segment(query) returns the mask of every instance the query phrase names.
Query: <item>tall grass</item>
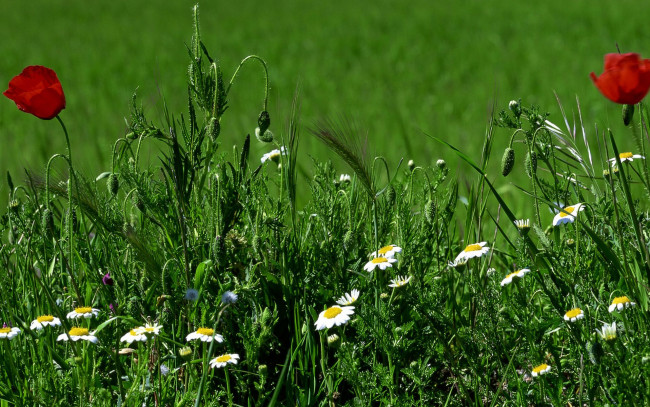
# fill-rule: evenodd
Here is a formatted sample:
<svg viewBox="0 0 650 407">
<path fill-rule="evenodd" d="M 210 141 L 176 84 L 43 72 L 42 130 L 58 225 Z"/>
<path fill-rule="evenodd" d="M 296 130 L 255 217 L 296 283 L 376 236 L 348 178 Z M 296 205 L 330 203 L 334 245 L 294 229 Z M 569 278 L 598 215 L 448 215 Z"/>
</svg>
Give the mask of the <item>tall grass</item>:
<svg viewBox="0 0 650 407">
<path fill-rule="evenodd" d="M 621 162 L 619 153 L 646 146 L 648 113 L 642 104 L 634 123 L 637 145 L 617 145 L 607 132 L 590 133 L 566 116 L 563 130 L 542 109 L 518 102 L 494 115 L 486 127 L 480 161 L 435 135 L 430 142 L 461 158 L 476 175 L 459 180 L 442 159 L 431 166 L 392 166 L 364 151 L 364 132 L 345 122 L 333 121 L 302 127 L 298 95 L 286 123 L 268 115 L 266 100 L 262 100 L 256 137 L 243 133 L 231 151 L 221 143 L 221 122 L 236 88 L 237 74 L 230 81 L 202 42 L 197 9 L 189 54 L 187 112 L 173 114 L 163 104 L 164 122 L 152 121 L 134 96 L 126 136 L 117 140 L 111 152 L 112 171 L 93 178 L 73 169 L 29 174 L 26 183 L 16 186 L 10 177 L 9 206 L 2 220 L 0 315 L 6 337 L 14 327 L 21 331 L 11 338 L 1 337 L 0 399 L 4 405 L 396 405 L 588 405 L 648 403 L 648 284 L 650 280 L 647 239 L 649 217 L 643 197 L 649 193 L 645 160 Z M 527 174 L 515 189 L 529 208 L 526 216 L 499 192 L 509 179 L 489 170 L 496 135 L 513 136 L 514 170 Z M 297 175 L 301 141 L 313 133 L 350 165 L 351 177 L 341 177 L 330 162 L 313 160 L 313 177 L 307 181 Z M 336 315 L 338 298 L 357 290 L 348 319 Z M 61 326 L 30 329 L 31 322 L 44 314 L 59 318 Z M 144 164 L 140 152 L 146 144 L 160 150 L 157 163 Z M 82 306 L 99 310 L 92 318 L 70 319 L 67 314 Z M 241 70 L 266 68 L 265 60 L 257 57 L 242 60 Z M 298 183 L 304 183 L 310 194 L 303 207 L 295 203 Z M 75 325 L 98 341 L 73 340 Z M 393 260 L 371 254 L 397 245 Z M 262 162 L 250 146 L 262 144 L 269 153 Z M 188 341 L 188 337 L 213 338 L 217 332 L 224 341 Z M 316 330 L 328 316 L 340 324 Z M 552 227 L 553 215 L 568 222 Z M 131 329 L 140 340 L 127 343 Z M 607 159 L 617 156 L 615 168 Z"/>
</svg>

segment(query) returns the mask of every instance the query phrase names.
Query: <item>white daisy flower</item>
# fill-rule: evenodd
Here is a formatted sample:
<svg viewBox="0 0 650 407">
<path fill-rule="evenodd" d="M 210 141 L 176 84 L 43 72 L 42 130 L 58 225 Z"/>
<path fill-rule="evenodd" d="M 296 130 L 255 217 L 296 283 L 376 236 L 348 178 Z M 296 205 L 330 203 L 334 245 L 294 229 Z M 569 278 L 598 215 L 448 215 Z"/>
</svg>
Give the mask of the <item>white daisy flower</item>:
<svg viewBox="0 0 650 407">
<path fill-rule="evenodd" d="M 215 358 L 210 361 L 210 366 L 213 368 L 221 368 L 226 366 L 229 364 L 237 364 L 239 358 L 239 354 L 224 354 Z"/>
<path fill-rule="evenodd" d="M 402 248 L 397 246 L 393 244 L 382 247 L 379 250 L 369 254 L 369 257 L 379 257 L 394 258 L 396 253 L 402 252 Z"/>
<path fill-rule="evenodd" d="M 463 266 L 467 263 L 469 259 L 465 258 L 461 258 L 453 261 L 448 261 L 448 267 L 453 268 L 455 268 L 459 266 Z"/>
<path fill-rule="evenodd" d="M 278 163 L 281 155 L 286 156 L 287 154 L 284 146 L 283 146 L 279 149 L 275 149 L 265 154 L 261 157 L 261 162 L 264 163 L 269 160 Z"/>
<path fill-rule="evenodd" d="M 458 263 L 461 260 L 468 260 L 475 257 L 480 257 L 489 252 L 490 248 L 485 246 L 488 242 L 480 242 L 478 243 L 470 244 L 458 255 L 454 261 L 454 263 Z"/>
<path fill-rule="evenodd" d="M 511 283 L 512 282 L 514 277 L 524 278 L 523 277 L 524 275 L 530 272 L 530 269 L 526 268 L 522 269 L 521 269 L 509 274 L 501 281 L 500 286 L 504 286 Z"/>
<path fill-rule="evenodd" d="M 347 293 L 342 296 L 337 300 L 337 304 L 345 306 L 348 306 L 354 304 L 358 299 L 360 294 L 359 290 L 355 289 L 354 289 L 349 293 Z"/>
<path fill-rule="evenodd" d="M 627 296 L 620 296 L 622 297 L 617 297 L 613 299 L 612 303 L 609 307 L 608 309 L 610 313 L 616 310 L 620 311 L 627 308 L 631 307 L 635 307 L 636 303 L 632 302 Z"/>
<path fill-rule="evenodd" d="M 137 329 L 132 329 L 126 334 L 121 337 L 120 342 L 126 342 L 130 344 L 134 342 L 144 342 L 147 340 L 147 336 L 139 329 L 141 328 L 135 328 Z"/>
<path fill-rule="evenodd" d="M 532 376 L 535 377 L 543 375 L 549 372 L 551 368 L 548 364 L 542 364 L 540 365 L 535 367 L 532 371 Z"/>
<path fill-rule="evenodd" d="M 82 317 L 88 319 L 92 318 L 93 316 L 97 316 L 99 312 L 99 310 L 91 307 L 77 307 L 71 312 L 67 314 L 67 318 L 70 319 L 76 319 Z"/>
<path fill-rule="evenodd" d="M 392 280 L 390 285 L 389 283 L 389 287 L 396 288 L 398 288 L 408 284 L 412 277 L 410 276 L 407 277 L 403 276 L 397 276 L 397 278 Z"/>
<path fill-rule="evenodd" d="M 634 154 L 630 152 L 624 152 L 619 154 L 619 158 L 621 162 L 622 163 L 626 161 L 632 161 L 635 159 L 645 159 L 645 157 L 638 154 Z M 608 160 L 611 164 L 613 166 L 617 165 L 616 164 L 616 159 L 615 157 Z"/>
<path fill-rule="evenodd" d="M 200 328 L 193 332 L 187 335 L 186 341 L 196 340 L 200 340 L 204 342 L 211 342 L 213 339 L 220 343 L 224 340 L 222 335 L 218 334 L 215 334 L 213 329 L 209 328 Z"/>
<path fill-rule="evenodd" d="M 349 321 L 350 316 L 354 314 L 354 306 L 339 306 L 335 305 L 321 312 L 316 322 L 315 321 L 316 330 L 321 330 L 327 328 L 331 328 L 336 325 L 337 326 L 343 325 Z"/>
<path fill-rule="evenodd" d="M 98 342 L 98 338 L 95 336 L 95 332 L 91 332 L 86 328 L 76 327 L 72 327 L 68 333 L 64 333 L 58 336 L 56 340 L 59 341 L 68 341 L 69 337 L 74 342 L 81 340 L 88 341 L 95 344 Z"/>
<path fill-rule="evenodd" d="M 617 335 L 616 321 L 612 324 L 604 323 L 603 328 L 602 326 L 601 330 L 596 330 L 596 332 L 602 339 L 606 341 L 610 341 L 616 339 Z"/>
<path fill-rule="evenodd" d="M 339 182 L 343 183 L 344 182 L 351 182 L 351 176 L 347 174 L 341 174 L 339 180 Z"/>
<path fill-rule="evenodd" d="M 392 263 L 394 263 L 398 260 L 394 259 L 396 258 L 377 257 L 367 262 L 363 269 L 369 272 L 373 271 L 377 267 L 384 271 L 387 267 L 392 267 Z"/>
<path fill-rule="evenodd" d="M 47 326 L 57 326 L 61 325 L 60 319 L 52 316 L 53 315 L 41 315 L 31 322 L 30 329 L 35 330 L 40 330 Z"/>
<path fill-rule="evenodd" d="M 577 204 L 570 206 L 564 208 L 556 214 L 553 220 L 553 226 L 557 226 L 561 224 L 574 222 L 575 218 L 580 211 L 584 210 L 585 206 L 581 203 L 577 203 Z"/>
<path fill-rule="evenodd" d="M 531 226 L 530 225 L 530 219 L 520 219 L 522 220 L 518 220 L 514 221 L 514 223 L 517 228 L 521 233 L 526 234 L 529 232 Z"/>
<path fill-rule="evenodd" d="M 0 339 L 6 339 L 11 340 L 21 332 L 20 328 L 14 327 L 4 327 L 0 328 Z"/>
<path fill-rule="evenodd" d="M 155 335 L 155 336 L 159 335 L 161 328 L 162 330 L 162 325 L 159 325 L 155 323 L 151 324 L 152 323 L 146 323 L 145 326 L 136 328 L 135 331 L 138 333 L 148 335 Z"/>
<path fill-rule="evenodd" d="M 584 311 L 579 308 L 575 308 L 566 312 L 564 316 L 564 320 L 567 321 L 574 322 L 577 320 L 584 318 Z"/>
</svg>

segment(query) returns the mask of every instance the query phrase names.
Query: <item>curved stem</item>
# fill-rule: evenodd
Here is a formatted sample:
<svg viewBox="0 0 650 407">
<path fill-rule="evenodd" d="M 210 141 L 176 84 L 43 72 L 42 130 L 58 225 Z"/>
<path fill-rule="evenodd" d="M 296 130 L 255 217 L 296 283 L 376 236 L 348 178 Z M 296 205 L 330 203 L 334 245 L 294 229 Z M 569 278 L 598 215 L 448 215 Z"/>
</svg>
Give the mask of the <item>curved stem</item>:
<svg viewBox="0 0 650 407">
<path fill-rule="evenodd" d="M 270 91 L 269 81 L 268 70 L 266 62 L 260 57 L 256 55 L 249 55 L 241 61 L 239 65 L 235 71 L 230 81 L 226 90 L 226 94 L 228 94 L 240 69 L 247 61 L 251 60 L 255 60 L 259 62 L 263 66 L 265 78 L 265 94 L 263 106 L 263 110 L 267 110 L 269 89 Z"/>
</svg>

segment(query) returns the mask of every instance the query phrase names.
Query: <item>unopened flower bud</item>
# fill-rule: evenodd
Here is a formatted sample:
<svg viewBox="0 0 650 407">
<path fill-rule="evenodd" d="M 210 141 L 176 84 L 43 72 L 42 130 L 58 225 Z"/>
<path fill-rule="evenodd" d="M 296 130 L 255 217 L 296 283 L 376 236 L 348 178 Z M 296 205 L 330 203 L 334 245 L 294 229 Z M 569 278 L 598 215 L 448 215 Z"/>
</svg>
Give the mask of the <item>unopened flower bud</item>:
<svg viewBox="0 0 650 407">
<path fill-rule="evenodd" d="M 261 142 L 265 143 L 269 143 L 273 141 L 273 133 L 269 130 L 268 129 L 263 132 L 261 130 L 258 126 L 255 130 L 255 135 L 257 139 Z"/>
<path fill-rule="evenodd" d="M 600 361 L 604 353 L 603 348 L 601 343 L 597 341 L 595 342 L 588 341 L 585 345 L 589 358 L 592 364 L 597 365 Z"/>
<path fill-rule="evenodd" d="M 119 189 L 119 181 L 116 174 L 112 173 L 111 173 L 108 178 L 107 183 L 107 188 L 109 192 L 112 196 L 116 196 Z"/>
<path fill-rule="evenodd" d="M 212 117 L 209 122 L 207 129 L 207 131 L 208 135 L 213 142 L 216 140 L 220 133 L 220 122 L 216 117 Z"/>
<path fill-rule="evenodd" d="M 630 124 L 633 118 L 634 114 L 635 106 L 632 104 L 624 104 L 622 110 L 622 117 L 624 125 L 627 126 Z"/>
<path fill-rule="evenodd" d="M 179 349 L 179 354 L 185 361 L 191 360 L 192 354 L 192 349 L 189 347 L 184 347 Z"/>
<path fill-rule="evenodd" d="M 415 167 L 414 159 L 413 161 L 412 159 L 408 161 L 407 165 L 410 171 L 413 171 Z"/>
<path fill-rule="evenodd" d="M 504 177 L 508 175 L 512 170 L 514 166 L 515 162 L 515 150 L 509 147 L 505 149 L 504 154 L 502 158 L 501 165 L 501 170 Z"/>
<path fill-rule="evenodd" d="M 43 212 L 41 222 L 41 226 L 43 234 L 47 236 L 52 232 L 53 226 L 53 215 L 50 209 L 46 208 Z"/>
<path fill-rule="evenodd" d="M 425 205 L 424 210 L 425 217 L 428 223 L 433 224 L 435 221 L 436 214 L 437 210 L 437 208 L 434 201 L 430 199 Z"/>
<path fill-rule="evenodd" d="M 436 167 L 437 165 L 438 169 L 442 170 L 446 169 L 447 165 L 446 161 L 443 159 L 438 159 L 436 162 Z"/>
<path fill-rule="evenodd" d="M 518 117 L 520 116 L 522 111 L 521 109 L 520 102 L 517 100 L 511 100 L 509 103 L 509 108 L 516 117 Z"/>
<path fill-rule="evenodd" d="M 270 126 L 270 117 L 269 113 L 265 110 L 259 114 L 258 121 L 258 128 L 260 129 L 260 133 L 264 134 L 266 131 Z"/>
<path fill-rule="evenodd" d="M 533 151 L 527 154 L 524 165 L 526 174 L 531 178 L 536 174 L 537 164 L 537 152 Z"/>
</svg>

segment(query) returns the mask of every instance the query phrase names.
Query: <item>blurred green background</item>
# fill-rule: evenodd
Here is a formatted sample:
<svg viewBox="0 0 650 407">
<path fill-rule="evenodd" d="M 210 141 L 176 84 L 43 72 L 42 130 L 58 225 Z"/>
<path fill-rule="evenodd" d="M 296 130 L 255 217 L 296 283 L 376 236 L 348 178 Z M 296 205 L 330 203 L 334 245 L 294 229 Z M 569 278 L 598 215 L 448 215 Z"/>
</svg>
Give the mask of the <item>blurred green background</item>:
<svg viewBox="0 0 650 407">
<path fill-rule="evenodd" d="M 303 123 L 308 127 L 321 118 L 351 116 L 367 130 L 372 154 L 385 156 L 393 166 L 403 157 L 427 166 L 443 156 L 456 168 L 452 153 L 422 135 L 423 131 L 447 139 L 478 161 L 492 104 L 504 109 L 510 99 L 522 98 L 525 104 L 538 104 L 551 113 L 550 121 L 563 124 L 554 93 L 561 99 L 569 116 L 577 115 L 575 96 L 579 98 L 589 136 L 595 141 L 594 125 L 614 128 L 623 151 L 634 148 L 629 131 L 620 124 L 620 107 L 604 99 L 588 78 L 590 72 L 602 73 L 604 53 L 620 50 L 650 56 L 647 29 L 648 7 L 629 0 L 607 2 L 551 0 L 533 5 L 524 2 L 471 0 L 457 3 L 423 0 L 400 2 L 383 0 L 311 2 L 294 0 L 275 2 L 241 1 L 205 1 L 200 4 L 202 38 L 212 56 L 218 58 L 228 79 L 241 59 L 253 53 L 266 59 L 270 69 L 272 130 L 277 134 L 283 130 L 296 86 L 300 85 Z M 172 113 L 186 112 L 187 45 L 191 37 L 191 11 L 194 1 L 183 0 L 164 2 L 121 0 L 91 2 L 78 0 L 21 2 L 2 0 L 0 82 L 4 86 L 27 65 L 42 64 L 57 71 L 67 97 L 67 108 L 61 115 L 69 129 L 75 162 L 89 178 L 110 169 L 110 152 L 113 142 L 125 133 L 124 117 L 128 116 L 130 97 L 136 91 L 150 117 L 162 125 L 163 96 Z M 13 102 L 3 97 L 0 103 L 1 172 L 10 171 L 16 183 L 23 179 L 23 168 L 42 170 L 51 154 L 65 151 L 64 138 L 56 121 L 42 121 L 18 111 Z M 252 64 L 243 69 L 230 94 L 230 108 L 222 120 L 222 152 L 254 131 L 263 96 L 263 77 L 259 67 Z M 304 130 L 300 148 L 304 165 L 309 169 L 309 156 L 334 157 Z M 498 129 L 493 162 L 497 165 L 510 133 Z M 271 148 L 254 143 L 252 155 L 255 159 Z M 6 200 L 7 185 L 0 181 L 0 192 Z M 351 172 L 338 162 L 341 172 Z"/>
</svg>

